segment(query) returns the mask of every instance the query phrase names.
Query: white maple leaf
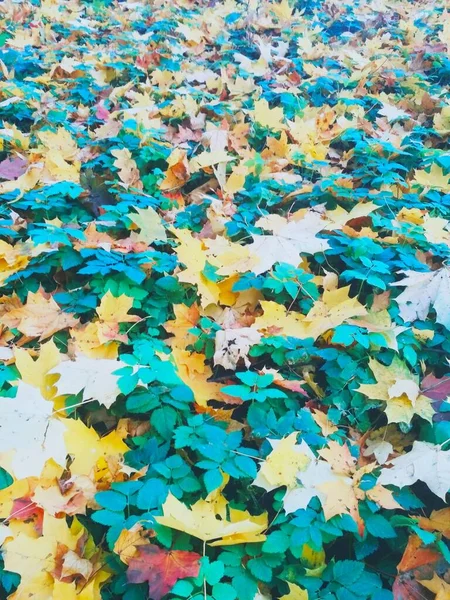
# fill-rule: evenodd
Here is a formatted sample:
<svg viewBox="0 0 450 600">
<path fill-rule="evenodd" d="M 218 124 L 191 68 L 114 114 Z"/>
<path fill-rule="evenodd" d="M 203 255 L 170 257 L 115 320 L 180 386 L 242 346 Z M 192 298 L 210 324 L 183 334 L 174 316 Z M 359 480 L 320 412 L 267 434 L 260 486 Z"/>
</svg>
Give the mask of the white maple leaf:
<svg viewBox="0 0 450 600">
<path fill-rule="evenodd" d="M 20 381 L 17 388 L 16 398 L 0 398 L 0 453 L 12 453 L 11 465 L 14 475 L 18 479 L 34 476 L 39 477 L 47 460 L 52 459 L 57 463 L 64 466 L 67 454 L 64 439 L 65 426 L 53 413 L 53 403 L 44 399 L 38 389 Z"/>
<path fill-rule="evenodd" d="M 411 451 L 388 462 L 391 467 L 382 469 L 380 477 L 378 479 L 378 484 L 385 485 L 391 484 L 401 488 L 412 485 L 419 480 L 425 483 L 432 492 L 444 500 L 447 492 L 450 488 L 450 451 L 443 451 L 440 446 L 425 442 L 415 441 Z"/>
<path fill-rule="evenodd" d="M 394 300 L 398 303 L 400 310 L 400 315 L 404 321 L 425 320 L 432 305 L 436 313 L 436 321 L 445 327 L 450 331 L 450 268 L 444 267 L 438 270 L 429 272 L 401 271 L 407 276 L 402 280 L 390 285 L 393 286 L 404 286 L 406 289 Z"/>
<path fill-rule="evenodd" d="M 330 248 L 328 242 L 324 239 L 317 238 L 316 234 L 325 229 L 326 223 L 320 211 L 320 206 L 315 210 L 309 210 L 302 220 L 287 222 L 285 220 L 273 222 L 264 218 L 257 222 L 257 225 L 273 230 L 273 235 L 253 235 L 254 242 L 247 247 L 252 255 L 258 257 L 259 261 L 251 270 L 258 275 L 272 268 L 275 263 L 282 262 L 297 267 L 301 261 L 300 253 L 314 254 Z"/>
<path fill-rule="evenodd" d="M 61 362 L 57 367 L 50 371 L 51 374 L 59 374 L 60 378 L 55 384 L 59 395 L 75 395 L 83 390 L 83 401 L 92 399 L 96 400 L 107 408 L 110 408 L 120 393 L 118 385 L 118 375 L 112 374 L 117 370 L 127 365 L 124 362 L 110 359 L 94 359 L 83 356 L 79 356 L 73 361 L 69 360 Z"/>
<path fill-rule="evenodd" d="M 325 494 L 317 488 L 322 484 L 334 481 L 340 478 L 333 473 L 330 465 L 325 461 L 314 457 L 306 470 L 297 474 L 297 478 L 300 485 L 292 490 L 288 490 L 283 500 L 283 506 L 286 513 L 289 514 L 301 509 L 306 509 L 312 498 L 318 497 L 323 505 L 326 498 Z M 352 481 L 349 477 L 344 479 L 351 485 Z"/>
<path fill-rule="evenodd" d="M 374 455 L 377 461 L 380 465 L 385 464 L 390 454 L 392 454 L 394 450 L 392 444 L 384 440 L 372 440 L 368 439 L 366 443 L 366 448 L 363 452 L 363 456 L 367 457 L 373 455 Z"/>
<path fill-rule="evenodd" d="M 378 114 L 386 117 L 389 122 L 398 119 L 409 119 L 411 118 L 409 114 L 395 106 L 383 102 L 383 108 L 378 110 Z"/>
<path fill-rule="evenodd" d="M 214 365 L 221 365 L 226 369 L 235 370 L 240 359 L 243 359 L 245 365 L 248 369 L 251 363 L 248 358 L 248 352 L 253 345 L 259 342 L 262 336 L 258 331 L 249 327 L 230 329 L 217 331 L 215 341 L 215 352 L 213 357 Z"/>
</svg>

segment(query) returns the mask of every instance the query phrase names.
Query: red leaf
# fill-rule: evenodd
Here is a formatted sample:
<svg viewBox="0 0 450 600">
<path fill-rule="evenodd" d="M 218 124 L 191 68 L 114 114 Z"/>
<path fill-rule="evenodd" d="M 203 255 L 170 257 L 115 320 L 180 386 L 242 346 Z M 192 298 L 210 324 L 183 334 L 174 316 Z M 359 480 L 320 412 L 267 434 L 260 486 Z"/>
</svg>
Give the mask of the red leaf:
<svg viewBox="0 0 450 600">
<path fill-rule="evenodd" d="M 434 400 L 439 400 L 444 401 L 450 394 L 450 377 L 436 378 L 433 374 L 429 374 L 423 379 L 422 384 L 422 393 L 426 396 Z"/>
<path fill-rule="evenodd" d="M 408 573 L 397 576 L 394 582 L 392 590 L 394 600 L 429 600 L 430 596 L 426 595 L 427 591 L 421 586 L 419 582 L 415 580 L 413 574 Z"/>
<path fill-rule="evenodd" d="M 24 522 L 34 520 L 34 527 L 39 534 L 42 534 L 43 518 L 44 513 L 43 509 L 27 497 L 21 497 L 23 498 L 18 498 L 13 501 L 12 509 L 8 519 L 16 519 Z"/>
<path fill-rule="evenodd" d="M 149 597 L 155 600 L 160 600 L 164 595 L 168 593 L 178 580 L 187 577 L 197 577 L 200 567 L 199 563 L 200 555 L 193 552 L 175 550 L 169 551 L 163 549 L 155 545 L 148 545 L 140 548 L 136 556 L 130 560 L 127 575 L 129 583 L 139 583 L 148 582 L 149 590 Z"/>
<path fill-rule="evenodd" d="M 441 406 L 450 394 L 450 377 L 446 376 L 441 378 L 437 378 L 432 374 L 428 374 L 422 381 L 421 388 L 422 386 L 422 393 L 427 397 L 433 400 L 432 407 L 436 411 L 433 417 L 434 422 L 446 421 L 450 420 L 450 412 L 445 410 L 441 412 Z"/>
<path fill-rule="evenodd" d="M 6 180 L 12 180 L 16 179 L 26 172 L 28 163 L 27 161 L 19 157 L 13 158 L 8 158 L 0 162 L 0 178 Z"/>
</svg>

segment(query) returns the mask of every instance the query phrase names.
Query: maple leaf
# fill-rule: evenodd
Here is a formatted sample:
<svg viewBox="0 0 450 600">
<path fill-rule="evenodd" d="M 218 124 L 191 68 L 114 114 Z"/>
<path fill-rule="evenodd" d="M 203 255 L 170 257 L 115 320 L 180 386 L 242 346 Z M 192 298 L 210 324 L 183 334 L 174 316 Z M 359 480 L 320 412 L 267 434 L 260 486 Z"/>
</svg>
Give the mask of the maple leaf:
<svg viewBox="0 0 450 600">
<path fill-rule="evenodd" d="M 171 353 L 171 360 L 175 366 L 179 377 L 193 392 L 196 403 L 201 406 L 206 406 L 209 400 L 224 400 L 224 396 L 221 391 L 222 385 L 214 382 L 208 381 L 213 374 L 211 368 L 205 363 L 206 355 L 199 353 L 193 353 L 174 347 Z"/>
<path fill-rule="evenodd" d="M 414 184 L 418 184 L 424 187 L 437 188 L 446 191 L 450 190 L 450 174 L 444 175 L 443 169 L 435 163 L 433 163 L 428 173 L 426 170 L 415 170 L 415 179 L 411 182 Z"/>
<path fill-rule="evenodd" d="M 136 225 L 140 228 L 140 233 L 137 235 L 139 239 L 150 245 L 155 241 L 167 241 L 167 234 L 160 217 L 156 211 L 151 206 L 144 209 L 136 208 L 135 206 L 136 213 L 129 213 L 128 216 L 132 221 Z"/>
<path fill-rule="evenodd" d="M 251 346 L 259 342 L 261 338 L 261 334 L 254 329 L 247 327 L 245 328 L 227 329 L 217 331 L 215 341 L 215 352 L 213 358 L 215 365 L 220 365 L 227 369 L 236 370 L 238 362 L 242 359 L 247 368 L 251 365 L 247 356 Z"/>
<path fill-rule="evenodd" d="M 450 315 L 447 302 L 450 292 L 450 268 L 445 266 L 435 271 L 427 272 L 401 271 L 407 276 L 399 282 L 391 284 L 391 286 L 401 286 L 407 288 L 395 299 L 398 304 L 400 309 L 400 315 L 404 321 L 411 322 L 417 319 L 425 320 L 432 306 L 436 312 L 436 321 L 440 323 L 450 330 Z"/>
<path fill-rule="evenodd" d="M 3 240 L 0 240 L 0 284 L 3 285 L 10 276 L 19 271 L 25 269 L 32 257 L 35 257 L 49 250 L 44 244 L 34 245 L 28 242 L 22 243 L 16 243 L 14 246 L 9 244 Z"/>
<path fill-rule="evenodd" d="M 76 142 L 72 137 L 68 130 L 63 127 L 59 127 L 56 132 L 48 130 L 42 131 L 44 130 L 39 131 L 37 135 L 39 139 L 43 144 L 47 150 L 57 152 L 64 160 L 74 160 L 78 152 L 78 148 Z"/>
<path fill-rule="evenodd" d="M 121 532 L 114 545 L 113 550 L 125 564 L 129 564 L 130 560 L 135 556 L 141 546 L 149 544 L 148 538 L 155 533 L 151 530 L 143 530 L 142 526 L 137 522 L 134 526 L 129 529 L 123 529 Z"/>
<path fill-rule="evenodd" d="M 200 565 L 199 561 L 201 557 L 198 553 L 179 550 L 166 550 L 154 545 L 147 545 L 139 549 L 136 555 L 129 562 L 129 568 L 127 572 L 127 578 L 130 583 L 148 583 L 149 597 L 155 600 L 159 600 L 168 593 L 178 580 L 188 577 L 196 577 L 200 569 Z"/>
<path fill-rule="evenodd" d="M 52 296 L 45 294 L 42 289 L 35 293 L 29 291 L 26 304 L 19 308 L 14 309 L 5 314 L 0 318 L 0 322 L 11 328 L 17 329 L 26 336 L 33 337 L 39 337 L 40 340 L 44 340 L 56 332 L 74 326 L 78 323 L 78 319 L 74 318 L 72 314 L 63 312 Z"/>
<path fill-rule="evenodd" d="M 305 316 L 294 311 L 289 311 L 281 304 L 271 301 L 265 301 L 261 300 L 260 304 L 263 311 L 263 315 L 256 318 L 252 327 L 267 335 L 287 335 L 300 338 L 307 338 L 307 328 L 304 322 Z"/>
<path fill-rule="evenodd" d="M 94 505 L 94 497 L 97 491 L 95 483 L 88 476 L 73 476 L 61 485 L 61 479 L 63 472 L 62 467 L 60 473 L 54 477 L 47 477 L 45 471 L 52 463 L 47 463 L 37 485 L 30 496 L 30 500 L 38 507 L 42 508 L 45 512 L 53 516 L 58 516 L 65 514 L 70 516 L 78 514 L 85 514 L 87 507 Z"/>
<path fill-rule="evenodd" d="M 409 538 L 401 560 L 397 566 L 398 574 L 394 582 L 392 589 L 395 600 L 417 600 L 423 599 L 423 589 L 416 578 L 433 577 L 435 569 L 441 558 L 440 553 L 430 547 L 425 547 L 418 535 L 411 535 Z"/>
<path fill-rule="evenodd" d="M 418 521 L 419 527 L 427 531 L 439 531 L 443 535 L 448 538 L 450 538 L 450 507 L 441 509 L 432 512 L 429 518 L 425 517 L 418 517 Z"/>
<path fill-rule="evenodd" d="M 40 388 L 42 395 L 47 399 L 52 398 L 54 390 L 51 388 L 55 380 L 49 373 L 61 361 L 61 356 L 52 338 L 51 340 L 41 346 L 37 359 L 33 360 L 32 356 L 29 351 L 22 348 L 16 347 L 14 351 L 15 365 L 19 372 L 24 383 Z"/>
<path fill-rule="evenodd" d="M 191 233 L 186 230 L 173 230 L 180 242 L 176 250 L 179 261 L 184 264 L 186 268 L 178 274 L 178 281 L 197 285 L 199 295 L 201 296 L 201 303 L 203 307 L 219 302 L 220 290 L 219 286 L 205 277 L 202 272 L 206 265 L 207 256 L 201 241 L 192 237 Z"/>
<path fill-rule="evenodd" d="M 118 376 L 113 373 L 126 365 L 123 361 L 104 359 L 94 359 L 83 356 L 77 356 L 75 360 L 64 360 L 51 370 L 50 374 L 59 375 L 59 379 L 53 383 L 59 396 L 74 395 L 79 393 L 83 390 L 82 400 L 85 401 L 93 399 L 108 408 L 114 403 L 118 395 L 121 393 L 118 384 Z"/>
<path fill-rule="evenodd" d="M 1 417 L 0 426 L 1 433 L 0 440 L 0 452 L 10 455 L 11 467 L 16 477 L 21 478 L 32 476 L 39 477 L 46 461 L 52 459 L 61 465 L 65 464 L 67 450 L 64 440 L 65 427 L 62 421 L 53 415 L 53 404 L 43 398 L 38 389 L 20 381 L 15 398 L 0 397 L 0 413 Z"/>
<path fill-rule="evenodd" d="M 134 323 L 140 320 L 137 315 L 129 315 L 128 312 L 132 307 L 134 299 L 123 294 L 117 297 L 109 291 L 102 297 L 100 305 L 96 310 L 98 316 L 100 321 L 97 325 L 98 329 L 98 336 L 100 344 L 107 343 L 108 341 L 117 339 L 124 342 L 127 342 L 127 336 L 119 334 L 119 323 Z"/>
<path fill-rule="evenodd" d="M 413 485 L 418 480 L 423 481 L 429 488 L 432 492 L 444 500 L 447 493 L 450 488 L 450 451 L 443 451 L 441 447 L 427 442 L 415 441 L 411 451 L 388 462 L 389 468 L 383 468 L 377 482 L 382 485 L 395 485 L 400 488 Z"/>
<path fill-rule="evenodd" d="M 168 168 L 165 173 L 165 177 L 159 186 L 161 190 L 173 190 L 182 186 L 190 177 L 189 165 L 185 151 L 180 148 L 175 148 L 167 160 Z"/>
<path fill-rule="evenodd" d="M 271 269 L 276 262 L 283 262 L 297 267 L 301 261 L 301 253 L 313 254 L 325 251 L 329 246 L 328 241 L 316 237 L 316 234 L 323 230 L 326 224 L 320 211 L 309 210 L 301 220 L 294 221 L 288 221 L 284 219 L 271 220 L 267 218 L 261 218 L 255 225 L 273 231 L 273 235 L 253 235 L 253 243 L 248 245 L 248 249 L 252 255 L 258 259 L 257 264 L 250 269 L 257 275 Z"/>
<path fill-rule="evenodd" d="M 332 290 L 325 290 L 322 299 L 317 301 L 306 316 L 295 312 L 290 312 L 282 305 L 275 302 L 265 301 L 260 302 L 264 312 L 263 316 L 257 317 L 253 326 L 260 331 L 266 331 L 266 335 L 287 335 L 300 338 L 311 338 L 315 339 L 327 331 L 336 327 L 352 317 L 365 315 L 367 311 L 356 298 L 348 298 L 350 286 Z"/>
<path fill-rule="evenodd" d="M 21 577 L 21 582 L 17 590 L 10 598 L 19 599 L 22 595 L 33 600 L 44 600 L 50 598 L 62 597 L 72 599 L 71 594 L 64 593 L 67 579 L 73 579 L 74 575 L 86 579 L 93 572 L 94 566 L 91 562 L 82 556 L 87 540 L 87 532 L 75 518 L 69 528 L 65 519 L 57 519 L 48 515 L 44 514 L 42 535 L 38 537 L 32 537 L 21 531 L 11 540 L 7 541 L 4 547 L 4 562 L 10 572 L 18 573 Z M 84 584 L 79 585 L 73 584 L 73 589 L 79 593 L 83 590 Z"/>
<path fill-rule="evenodd" d="M 161 524 L 190 534 L 213 545 L 230 545 L 264 541 L 265 537 L 262 533 L 267 527 L 267 513 L 263 513 L 257 516 L 252 516 L 246 511 L 231 508 L 227 512 L 227 503 L 222 495 L 213 493 L 205 500 L 199 500 L 189 508 L 170 493 L 163 505 L 163 516 L 154 517 L 156 521 Z"/>
<path fill-rule="evenodd" d="M 295 432 L 280 440 L 267 439 L 272 448 L 272 450 L 260 468 L 257 477 L 252 484 L 263 488 L 267 491 L 271 491 L 281 486 L 292 488 L 296 486 L 298 472 L 306 469 L 310 462 L 315 458 L 310 449 L 303 440 L 300 445 L 296 443 L 297 436 Z"/>
<path fill-rule="evenodd" d="M 278 131 L 286 128 L 286 125 L 282 123 L 284 116 L 283 109 L 280 107 L 270 109 L 267 100 L 261 99 L 255 102 L 254 107 L 253 116 L 254 120 L 264 127 L 267 127 Z"/>
<path fill-rule="evenodd" d="M 112 149 L 111 153 L 115 158 L 114 165 L 119 171 L 119 176 L 123 184 L 134 187 L 138 189 L 142 189 L 142 183 L 140 179 L 140 174 L 135 161 L 132 157 L 130 150 L 126 148 L 120 149 Z"/>
<path fill-rule="evenodd" d="M 307 337 L 312 337 L 315 339 L 327 331 L 336 327 L 344 322 L 349 318 L 366 315 L 367 311 L 357 298 L 349 298 L 350 286 L 331 290 L 325 290 L 322 299 L 315 302 L 313 306 L 304 319 Z"/>
<path fill-rule="evenodd" d="M 360 384 L 358 391 L 370 398 L 386 402 L 386 413 L 389 423 L 400 422 L 410 423 L 412 418 L 416 414 L 427 420 L 431 421 L 434 413 L 430 399 L 420 393 L 418 377 L 412 374 L 404 362 L 396 356 L 389 367 L 383 365 L 375 359 L 369 359 L 369 366 L 377 382 L 373 384 Z"/>
<path fill-rule="evenodd" d="M 71 475 L 78 475 L 95 476 L 97 481 L 104 476 L 111 482 L 121 471 L 123 467 L 123 456 L 129 449 L 123 440 L 126 434 L 115 429 L 102 438 L 98 435 L 94 428 L 86 426 L 81 420 L 69 419 L 61 419 L 65 427 L 64 438 L 67 453 L 72 455 L 73 460 L 70 465 Z"/>
<path fill-rule="evenodd" d="M 123 294 L 117 297 L 109 291 L 102 297 L 99 308 L 98 306 L 96 310 L 98 317 L 98 321 L 94 321 L 70 330 L 70 334 L 75 341 L 79 350 L 88 357 L 98 359 L 116 359 L 118 352 L 118 342 L 126 343 L 128 338 L 126 333 L 120 333 L 120 323 L 137 323 L 141 319 L 136 315 L 131 315 L 127 313 L 132 307 L 134 299 Z"/>
</svg>

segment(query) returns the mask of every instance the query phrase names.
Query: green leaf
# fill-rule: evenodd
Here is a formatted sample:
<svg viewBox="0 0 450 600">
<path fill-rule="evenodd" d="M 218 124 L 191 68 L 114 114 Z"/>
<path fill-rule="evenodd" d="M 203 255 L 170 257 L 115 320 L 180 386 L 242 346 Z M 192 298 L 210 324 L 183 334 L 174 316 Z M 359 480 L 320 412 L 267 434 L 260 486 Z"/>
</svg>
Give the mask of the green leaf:
<svg viewBox="0 0 450 600">
<path fill-rule="evenodd" d="M 366 526 L 369 533 L 375 537 L 384 538 L 393 538 L 397 536 L 395 530 L 386 518 L 379 514 L 375 514 L 368 517 L 365 521 Z"/>
<path fill-rule="evenodd" d="M 114 491 L 104 491 L 96 494 L 96 501 L 102 506 L 106 509 L 115 512 L 124 510 L 127 504 L 127 498 L 122 494 L 118 492 Z"/>
<path fill-rule="evenodd" d="M 207 492 L 209 493 L 218 488 L 222 484 L 223 480 L 223 476 L 220 470 L 218 468 L 209 470 L 204 474 L 203 479 Z"/>
<path fill-rule="evenodd" d="M 276 531 L 269 534 L 262 547 L 263 552 L 272 553 L 282 553 L 286 551 L 290 545 L 290 541 L 288 536 L 281 531 Z"/>
<path fill-rule="evenodd" d="M 175 410 L 170 407 L 167 406 L 154 410 L 151 416 L 150 421 L 151 424 L 158 433 L 165 439 L 170 439 L 172 436 L 176 421 L 177 421 L 177 414 Z"/>
<path fill-rule="evenodd" d="M 213 584 L 212 593 L 214 600 L 234 600 L 237 596 L 237 592 L 233 586 L 229 584 L 225 583 L 218 583 L 214 585 Z"/>
<path fill-rule="evenodd" d="M 335 581 L 347 587 L 351 587 L 351 585 L 357 581 L 361 576 L 364 570 L 364 563 L 355 561 L 347 560 L 336 562 L 333 568 L 333 573 Z"/>
<path fill-rule="evenodd" d="M 267 582 L 271 581 L 272 577 L 272 569 L 268 566 L 264 560 L 258 558 L 254 558 L 248 561 L 247 566 L 251 574 L 256 578 L 262 581 Z"/>
<path fill-rule="evenodd" d="M 13 477 L 4 469 L 0 467 L 0 490 L 2 490 L 10 486 L 14 481 Z"/>
</svg>

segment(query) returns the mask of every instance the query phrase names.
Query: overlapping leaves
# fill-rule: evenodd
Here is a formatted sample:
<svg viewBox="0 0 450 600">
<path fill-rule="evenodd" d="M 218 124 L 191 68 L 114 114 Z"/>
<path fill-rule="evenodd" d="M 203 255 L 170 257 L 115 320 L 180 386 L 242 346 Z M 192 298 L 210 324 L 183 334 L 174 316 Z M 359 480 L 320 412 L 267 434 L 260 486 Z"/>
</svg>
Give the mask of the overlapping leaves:
<svg viewBox="0 0 450 600">
<path fill-rule="evenodd" d="M 446 599 L 450 592 L 449 510 L 450 466 L 449 284 L 450 130 L 450 18 L 443 3 L 295 1 L 210 2 L 7 1 L 1 5 L 0 248 L 0 537 L 3 559 L 0 596 L 14 600 L 188 598 L 198 600 L 389 600 Z"/>
</svg>

